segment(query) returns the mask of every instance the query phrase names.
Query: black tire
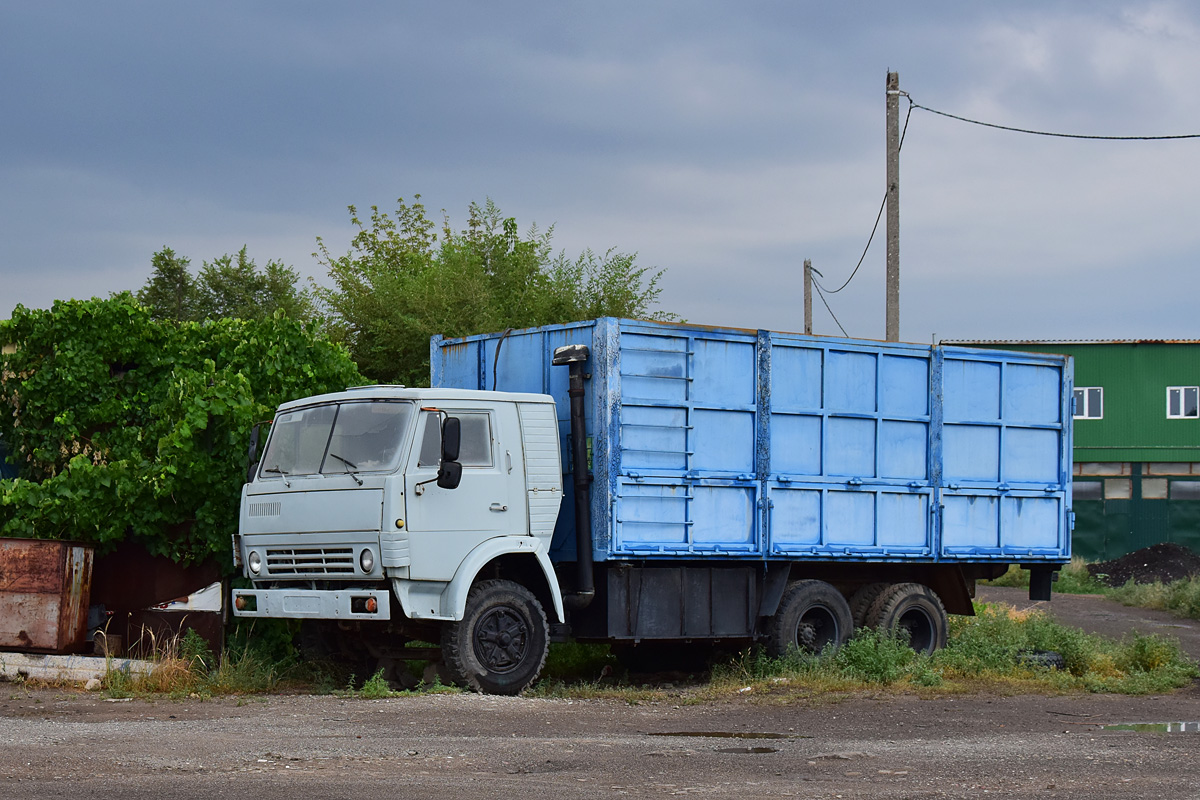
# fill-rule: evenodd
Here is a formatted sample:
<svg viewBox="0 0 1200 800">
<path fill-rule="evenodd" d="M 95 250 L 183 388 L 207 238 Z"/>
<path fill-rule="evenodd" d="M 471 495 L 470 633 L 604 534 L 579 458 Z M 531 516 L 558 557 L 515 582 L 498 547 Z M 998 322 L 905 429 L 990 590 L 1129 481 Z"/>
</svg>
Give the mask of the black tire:
<svg viewBox="0 0 1200 800">
<path fill-rule="evenodd" d="M 892 586 L 877 597 L 867 614 L 866 625 L 888 633 L 906 631 L 911 648 L 919 653 L 929 654 L 945 646 L 948 633 L 948 618 L 943 605 L 936 593 L 925 585 L 914 583 L 900 583 Z"/>
<path fill-rule="evenodd" d="M 714 649 L 710 643 L 703 642 L 644 641 L 639 643 L 621 643 L 612 645 L 611 652 L 622 666 L 631 673 L 653 673 L 673 671 L 694 673 L 706 671 Z"/>
<path fill-rule="evenodd" d="M 1059 670 L 1066 670 L 1065 660 L 1062 654 L 1056 651 L 1038 650 L 1030 650 L 1017 653 L 1017 662 L 1023 666 Z"/>
<path fill-rule="evenodd" d="M 487 580 L 477 584 L 469 591 L 463 620 L 443 626 L 442 643 L 443 662 L 452 681 L 480 692 L 515 696 L 536 681 L 548 655 L 549 631 L 544 610 L 534 595 L 521 585 L 507 580 Z"/>
<path fill-rule="evenodd" d="M 877 582 L 865 585 L 856 590 L 849 600 L 849 604 L 855 629 L 867 626 L 867 616 L 871 606 L 880 594 L 890 588 L 891 584 L 884 582 Z"/>
<path fill-rule="evenodd" d="M 832 585 L 818 580 L 802 580 L 791 583 L 786 589 L 776 613 L 767 623 L 765 645 L 769 656 L 780 657 L 795 648 L 816 654 L 826 647 L 840 647 L 853 633 L 853 620 L 849 604 L 843 595 Z"/>
</svg>

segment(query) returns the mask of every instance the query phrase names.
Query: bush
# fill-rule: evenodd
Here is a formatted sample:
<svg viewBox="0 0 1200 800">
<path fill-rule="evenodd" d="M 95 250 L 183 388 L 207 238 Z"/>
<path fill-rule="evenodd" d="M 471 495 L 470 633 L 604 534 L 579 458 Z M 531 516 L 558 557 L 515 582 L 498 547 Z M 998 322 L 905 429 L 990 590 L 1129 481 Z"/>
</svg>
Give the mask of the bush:
<svg viewBox="0 0 1200 800">
<path fill-rule="evenodd" d="M 252 424 L 270 417 L 278 403 L 321 392 L 337 390 L 362 381 L 346 350 L 325 340 L 313 329 L 279 315 L 263 320 L 222 319 L 203 323 L 156 321 L 127 295 L 101 300 L 56 302 L 51 310 L 15 309 L 10 320 L 0 322 L 0 351 L 0 434 L 21 477 L 0 481 L 0 536 L 78 540 L 97 545 L 101 553 L 130 538 L 151 552 L 187 564 L 220 554 L 223 566 L 237 524 L 240 489 L 245 477 L 246 444 Z"/>
</svg>

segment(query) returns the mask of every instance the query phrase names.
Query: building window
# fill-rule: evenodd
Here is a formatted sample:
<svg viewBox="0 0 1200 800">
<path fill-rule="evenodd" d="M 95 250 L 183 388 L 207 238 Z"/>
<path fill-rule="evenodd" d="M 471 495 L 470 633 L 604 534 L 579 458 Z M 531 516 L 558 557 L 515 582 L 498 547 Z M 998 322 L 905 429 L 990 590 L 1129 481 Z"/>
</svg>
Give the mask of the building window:
<svg viewBox="0 0 1200 800">
<path fill-rule="evenodd" d="M 1176 480 L 1170 480 L 1170 500 L 1200 500 L 1200 481 Z"/>
<path fill-rule="evenodd" d="M 1122 479 L 1106 479 L 1104 482 L 1104 495 L 1106 499 L 1113 500 L 1128 500 L 1132 498 L 1132 479 L 1124 478 Z"/>
<path fill-rule="evenodd" d="M 1099 481 L 1074 481 L 1072 485 L 1073 487 L 1073 500 L 1099 500 L 1103 499 L 1102 483 Z"/>
<path fill-rule="evenodd" d="M 1167 387 L 1167 418 L 1173 419 L 1200 418 L 1200 387 L 1192 386 Z"/>
<path fill-rule="evenodd" d="M 1143 478 L 1141 485 L 1143 499 L 1157 499 L 1166 500 L 1168 497 L 1168 481 L 1164 478 Z"/>
<path fill-rule="evenodd" d="M 1078 419 L 1099 419 L 1103 417 L 1103 389 L 1099 387 L 1083 387 L 1074 389 L 1074 411 L 1073 418 Z"/>
</svg>

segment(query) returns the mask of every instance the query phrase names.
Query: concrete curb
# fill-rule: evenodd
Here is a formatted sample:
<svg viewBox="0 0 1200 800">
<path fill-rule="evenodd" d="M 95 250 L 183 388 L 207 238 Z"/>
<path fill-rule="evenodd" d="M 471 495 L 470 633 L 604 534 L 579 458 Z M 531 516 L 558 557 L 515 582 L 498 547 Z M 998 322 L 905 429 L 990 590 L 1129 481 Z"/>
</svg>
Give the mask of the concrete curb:
<svg viewBox="0 0 1200 800">
<path fill-rule="evenodd" d="M 32 679 L 55 681 L 63 680 L 85 682 L 93 678 L 103 679 L 109 671 L 119 671 L 135 675 L 145 675 L 153 671 L 155 664 L 145 660 L 109 658 L 94 656 L 72 655 L 49 655 L 7 652 L 0 652 L 0 678 L 9 680 Z"/>
</svg>

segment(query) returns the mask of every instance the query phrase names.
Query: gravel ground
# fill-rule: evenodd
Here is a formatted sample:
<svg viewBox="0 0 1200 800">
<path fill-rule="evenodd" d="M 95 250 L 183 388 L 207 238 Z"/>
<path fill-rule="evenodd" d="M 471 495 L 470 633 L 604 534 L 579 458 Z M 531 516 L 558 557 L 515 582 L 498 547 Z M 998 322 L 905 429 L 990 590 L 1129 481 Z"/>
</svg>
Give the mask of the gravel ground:
<svg viewBox="0 0 1200 800">
<path fill-rule="evenodd" d="M 1200 689 L 1144 698 L 1104 696 L 962 696 L 933 699 L 885 694 L 832 701 L 826 698 L 776 700 L 748 695 L 731 702 L 687 705 L 680 701 L 632 705 L 620 702 L 499 698 L 469 694 L 362 700 L 332 697 L 291 696 L 256 699 L 109 702 L 98 696 L 8 686 L 0 707 L 0 796 L 14 799 L 52 797 L 178 798 L 251 795 L 258 798 L 441 797 L 538 798 L 651 797 L 687 794 L 727 797 L 977 798 L 1194 796 L 1200 773 L 1200 734 L 1104 730 L 1105 724 L 1200 721 Z"/>
<path fill-rule="evenodd" d="M 873 798 L 1195 797 L 1200 779 L 1200 724 L 1185 731 L 1109 729 L 1122 723 L 1200 722 L 1200 685 L 1165 696 L 961 696 L 930 698 L 884 692 L 841 698 L 743 694 L 730 701 L 698 703 L 684 696 L 657 703 L 502 698 L 465 694 L 362 700 L 331 696 L 110 701 L 98 695 L 0 684 L 0 798 L 140 798 L 251 797 L 255 800 L 347 798 L 519 798 L 523 800 L 663 796 Z M 1154 621 L 1152 614 L 1087 597 L 1056 596 L 1049 609 L 1066 623 L 1118 632 Z M 985 598 L 1022 604 L 1023 590 L 986 589 Z"/>
</svg>

